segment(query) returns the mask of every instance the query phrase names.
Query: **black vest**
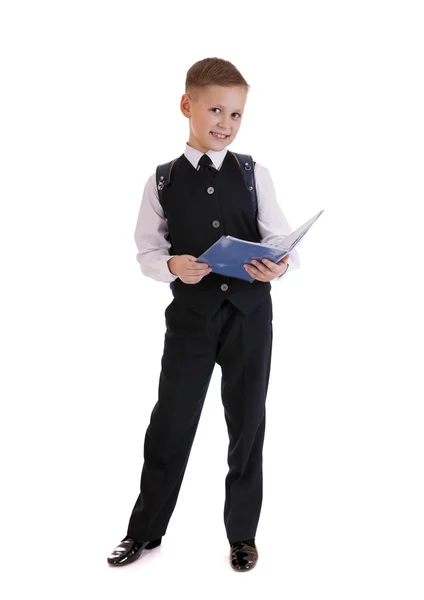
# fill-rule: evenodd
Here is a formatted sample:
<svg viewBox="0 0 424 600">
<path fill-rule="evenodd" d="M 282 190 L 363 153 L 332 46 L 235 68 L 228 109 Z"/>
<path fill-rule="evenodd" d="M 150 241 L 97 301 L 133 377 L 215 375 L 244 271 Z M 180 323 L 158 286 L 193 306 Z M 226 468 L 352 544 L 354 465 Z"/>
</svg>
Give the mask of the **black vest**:
<svg viewBox="0 0 424 600">
<path fill-rule="evenodd" d="M 204 170 L 197 171 L 183 153 L 173 165 L 169 184 L 162 191 L 161 204 L 168 223 L 168 232 L 167 239 L 171 244 L 169 251 L 170 255 L 190 254 L 197 258 L 223 235 L 229 235 L 249 241 L 257 242 L 261 241 L 257 228 L 251 196 L 236 160 L 228 150 L 221 167 L 215 176 Z M 178 278 L 170 284 L 174 298 L 195 312 L 212 317 L 226 298 L 247 316 L 270 292 L 271 286 L 270 282 L 250 281 L 225 276 L 211 272 L 196 284 L 185 284 Z"/>
</svg>

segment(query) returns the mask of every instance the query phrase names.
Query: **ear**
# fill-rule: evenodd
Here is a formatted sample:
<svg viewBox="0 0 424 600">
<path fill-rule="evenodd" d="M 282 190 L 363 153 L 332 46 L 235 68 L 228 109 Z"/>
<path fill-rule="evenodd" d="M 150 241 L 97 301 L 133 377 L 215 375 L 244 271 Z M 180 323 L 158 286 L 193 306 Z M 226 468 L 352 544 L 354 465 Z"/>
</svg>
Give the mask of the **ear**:
<svg viewBox="0 0 424 600">
<path fill-rule="evenodd" d="M 181 99 L 180 106 L 180 108 L 182 113 L 185 117 L 190 118 L 191 116 L 191 106 L 192 102 L 191 98 L 188 94 L 184 93 Z"/>
</svg>

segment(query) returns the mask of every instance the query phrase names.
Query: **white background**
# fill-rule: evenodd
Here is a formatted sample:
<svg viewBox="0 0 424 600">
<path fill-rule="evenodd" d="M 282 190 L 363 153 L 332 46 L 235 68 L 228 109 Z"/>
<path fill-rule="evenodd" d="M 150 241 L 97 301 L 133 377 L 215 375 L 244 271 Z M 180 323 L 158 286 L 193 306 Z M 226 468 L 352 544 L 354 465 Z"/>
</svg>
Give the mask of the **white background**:
<svg viewBox="0 0 424 600">
<path fill-rule="evenodd" d="M 2 2 L 0 15 L 1 95 L 1 317 L 2 567 L 8 574 L 0 578 L 9 598 L 109 599 L 136 597 L 230 598 L 235 593 L 288 599 L 423 599 L 423 294 L 423 21 L 420 1 L 183 2 Z M 259 564 L 250 574 L 236 574 L 230 569 L 223 515 L 227 436 L 220 394 L 220 368 L 216 366 L 176 508 L 161 546 L 122 570 L 107 566 L 106 558 L 123 537 L 139 487 L 145 431 L 156 399 L 165 327 L 164 310 L 173 297 L 168 285 L 143 277 L 135 258 L 134 230 L 144 185 L 157 166 L 182 154 L 190 126 L 179 107 L 187 70 L 196 61 L 212 55 L 232 61 L 251 86 L 242 127 L 230 149 L 250 154 L 270 170 L 281 206 L 293 229 L 324 207 L 325 211 L 298 247 L 301 267 L 273 286 L 274 344 L 264 451 L 264 499 L 257 537 Z"/>
</svg>

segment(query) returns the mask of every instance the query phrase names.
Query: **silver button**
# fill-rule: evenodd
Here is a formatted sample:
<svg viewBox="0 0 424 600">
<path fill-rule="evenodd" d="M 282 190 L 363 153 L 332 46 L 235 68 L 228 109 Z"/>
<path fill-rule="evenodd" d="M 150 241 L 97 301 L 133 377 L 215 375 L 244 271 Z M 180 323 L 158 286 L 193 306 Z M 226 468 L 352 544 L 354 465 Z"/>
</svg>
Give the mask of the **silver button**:
<svg viewBox="0 0 424 600">
<path fill-rule="evenodd" d="M 228 285 L 224 283 L 224 284 L 221 285 L 221 290 L 223 291 L 227 291 L 228 289 Z"/>
<path fill-rule="evenodd" d="M 213 187 L 209 187 L 208 189 L 207 187 L 207 192 L 210 194 L 214 193 L 214 189 Z"/>
<path fill-rule="evenodd" d="M 212 224 L 214 228 L 218 228 L 220 226 L 220 222 L 216 220 L 212 222 Z"/>
</svg>

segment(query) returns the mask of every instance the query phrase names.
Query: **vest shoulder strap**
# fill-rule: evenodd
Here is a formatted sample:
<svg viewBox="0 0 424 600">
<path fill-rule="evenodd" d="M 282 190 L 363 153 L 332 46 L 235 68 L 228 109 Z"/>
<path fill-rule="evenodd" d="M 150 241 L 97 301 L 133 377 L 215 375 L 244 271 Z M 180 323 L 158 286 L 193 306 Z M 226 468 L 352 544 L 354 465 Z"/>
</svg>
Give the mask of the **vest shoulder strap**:
<svg viewBox="0 0 424 600">
<path fill-rule="evenodd" d="M 237 161 L 247 187 L 251 194 L 253 213 L 256 220 L 257 214 L 257 202 L 256 185 L 254 171 L 255 162 L 250 155 L 232 152 L 235 157 Z"/>
<path fill-rule="evenodd" d="M 157 187 L 159 194 L 160 199 L 161 197 L 161 193 L 164 187 L 165 187 L 169 184 L 171 176 L 172 168 L 177 159 L 173 160 L 163 164 L 158 165 L 156 172 L 156 179 Z"/>
<path fill-rule="evenodd" d="M 170 182 L 171 176 L 172 168 L 177 159 L 175 159 L 166 163 L 158 165 L 156 172 L 156 184 L 160 203 L 163 207 L 163 191 L 164 187 L 168 186 Z M 166 218 L 166 212 L 165 215 Z"/>
</svg>

